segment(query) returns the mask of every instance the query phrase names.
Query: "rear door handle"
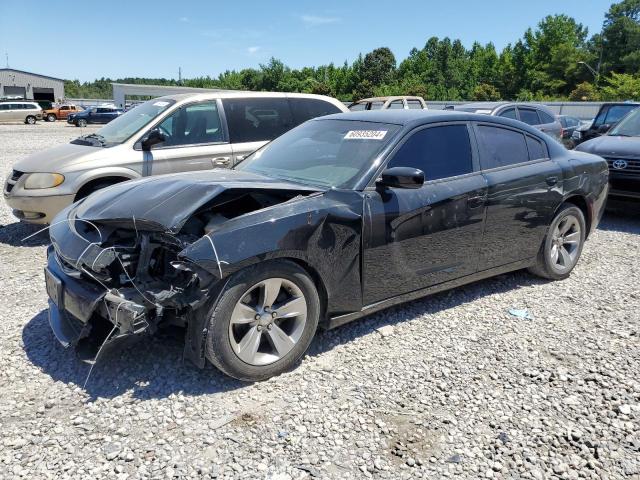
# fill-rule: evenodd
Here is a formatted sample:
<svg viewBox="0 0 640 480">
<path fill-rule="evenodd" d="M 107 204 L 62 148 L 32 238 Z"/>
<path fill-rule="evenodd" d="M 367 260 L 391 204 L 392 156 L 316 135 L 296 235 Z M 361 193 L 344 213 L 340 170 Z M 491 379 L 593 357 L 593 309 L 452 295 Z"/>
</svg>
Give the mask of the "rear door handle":
<svg viewBox="0 0 640 480">
<path fill-rule="evenodd" d="M 216 157 L 212 158 L 213 165 L 216 166 L 223 166 L 228 165 L 230 161 L 230 157 L 222 156 L 220 157 Z"/>
<path fill-rule="evenodd" d="M 467 204 L 469 208 L 476 208 L 482 206 L 485 202 L 485 198 L 480 196 L 475 196 L 477 197 L 471 197 L 467 199 Z"/>
<path fill-rule="evenodd" d="M 557 184 L 558 182 L 558 177 L 556 176 L 551 176 L 546 178 L 546 182 L 549 186 L 553 186 Z"/>
</svg>

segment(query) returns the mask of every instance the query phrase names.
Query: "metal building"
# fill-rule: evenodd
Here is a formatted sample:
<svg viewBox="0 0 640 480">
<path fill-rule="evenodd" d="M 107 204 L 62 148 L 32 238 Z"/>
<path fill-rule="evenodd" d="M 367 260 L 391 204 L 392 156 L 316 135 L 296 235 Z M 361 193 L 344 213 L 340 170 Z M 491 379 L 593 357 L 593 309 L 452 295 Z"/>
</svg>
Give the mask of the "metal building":
<svg viewBox="0 0 640 480">
<path fill-rule="evenodd" d="M 52 77 L 9 68 L 0 68 L 0 97 L 8 97 L 23 98 L 31 100 L 40 100 L 59 101 L 64 99 L 64 80 Z"/>
</svg>

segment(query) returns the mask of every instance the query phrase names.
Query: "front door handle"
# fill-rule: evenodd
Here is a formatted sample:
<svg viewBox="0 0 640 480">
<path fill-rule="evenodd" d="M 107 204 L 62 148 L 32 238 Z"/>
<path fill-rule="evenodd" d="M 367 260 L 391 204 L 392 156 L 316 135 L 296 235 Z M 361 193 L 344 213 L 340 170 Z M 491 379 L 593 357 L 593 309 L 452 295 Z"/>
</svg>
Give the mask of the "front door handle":
<svg viewBox="0 0 640 480">
<path fill-rule="evenodd" d="M 216 166 L 224 166 L 228 165 L 230 161 L 230 157 L 224 156 L 220 156 L 222 157 L 216 157 L 212 158 L 213 165 Z"/>
<path fill-rule="evenodd" d="M 549 186 L 553 186 L 557 184 L 558 182 L 558 177 L 556 176 L 551 176 L 546 178 L 546 182 Z"/>
<path fill-rule="evenodd" d="M 483 205 L 485 201 L 485 198 L 481 196 L 477 196 L 475 197 L 471 197 L 467 199 L 467 202 L 468 208 L 477 208 Z"/>
</svg>

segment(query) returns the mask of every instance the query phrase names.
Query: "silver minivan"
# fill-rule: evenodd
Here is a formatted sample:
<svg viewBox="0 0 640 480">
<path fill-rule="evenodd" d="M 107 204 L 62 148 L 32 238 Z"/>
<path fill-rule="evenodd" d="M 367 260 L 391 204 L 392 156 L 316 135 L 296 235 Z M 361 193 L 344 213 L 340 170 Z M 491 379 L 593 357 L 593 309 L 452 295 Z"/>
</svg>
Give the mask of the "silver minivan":
<svg viewBox="0 0 640 480">
<path fill-rule="evenodd" d="M 32 155 L 17 162 L 5 183 L 4 192 L 5 200 L 17 218 L 32 223 L 50 223 L 54 216 L 65 207 L 99 189 L 119 182 L 146 176 L 233 166 L 256 149 L 294 127 L 312 118 L 329 114 L 348 111 L 344 104 L 333 98 L 308 94 L 257 92 L 216 92 L 180 94 L 162 97 L 148 101 L 122 115 L 95 132 L 78 138 L 70 142 Z"/>
<path fill-rule="evenodd" d="M 32 125 L 36 123 L 37 120 L 42 120 L 43 116 L 43 110 L 37 103 L 33 102 L 15 100 L 17 101 L 4 101 L 0 102 L 0 123 L 10 123 L 21 122 Z"/>
</svg>

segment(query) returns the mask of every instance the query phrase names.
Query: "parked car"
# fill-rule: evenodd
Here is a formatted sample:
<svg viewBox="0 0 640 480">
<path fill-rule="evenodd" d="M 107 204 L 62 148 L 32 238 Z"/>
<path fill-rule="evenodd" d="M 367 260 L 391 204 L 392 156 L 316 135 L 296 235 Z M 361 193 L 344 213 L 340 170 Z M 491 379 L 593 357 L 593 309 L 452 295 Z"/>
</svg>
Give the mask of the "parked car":
<svg viewBox="0 0 640 480">
<path fill-rule="evenodd" d="M 37 120 L 42 120 L 42 108 L 37 103 L 30 101 L 2 101 L 0 104 L 0 123 L 25 122 L 23 123 L 32 125 L 35 124 Z"/>
<path fill-rule="evenodd" d="M 342 103 L 329 97 L 301 94 L 231 92 L 227 93 L 185 94 L 156 98 L 136 107 L 97 131 L 74 140 L 70 143 L 39 152 L 16 163 L 5 185 L 4 198 L 19 219 L 36 223 L 48 223 L 61 209 L 103 187 L 127 180 L 158 174 L 232 166 L 247 155 L 284 132 L 311 118 L 348 110 Z M 78 112 L 73 118 L 79 123 L 82 118 Z"/>
<path fill-rule="evenodd" d="M 494 102 L 478 102 L 455 106 L 456 111 L 476 113 L 515 119 L 519 120 L 538 129 L 561 141 L 562 127 L 559 121 L 555 118 L 555 114 L 546 106 L 538 103 L 495 102 Z"/>
<path fill-rule="evenodd" d="M 623 118 L 638 107 L 640 103 L 628 102 L 615 102 L 611 103 L 604 103 L 600 108 L 596 116 L 591 124 L 577 128 L 572 135 L 573 140 L 576 145 L 600 136 L 604 134 L 619 122 Z"/>
<path fill-rule="evenodd" d="M 352 103 L 349 107 L 349 110 L 354 111 L 388 109 L 428 109 L 426 103 L 422 97 L 416 96 L 388 96 L 384 97 L 378 97 L 362 99 Z"/>
<path fill-rule="evenodd" d="M 574 131 L 582 125 L 582 121 L 577 117 L 570 116 L 564 115 L 558 115 L 556 118 L 560 123 L 562 127 L 561 135 L 562 143 L 568 148 L 574 148 L 575 144 L 572 137 Z"/>
<path fill-rule="evenodd" d="M 595 154 L 603 157 L 607 160 L 610 172 L 609 176 L 611 189 L 608 196 L 616 200 L 640 200 L 640 109 L 635 109 L 604 135 L 598 137 L 582 143 L 576 147 L 576 150 Z"/>
<path fill-rule="evenodd" d="M 66 120 L 70 114 L 74 114 L 84 111 L 81 107 L 71 104 L 63 104 L 65 105 L 54 106 L 49 109 L 44 109 L 43 116 L 46 121 L 51 122 L 61 119 L 62 120 Z"/>
<path fill-rule="evenodd" d="M 67 115 L 67 123 L 75 125 L 77 127 L 84 127 L 89 124 L 106 124 L 123 114 L 123 110 L 113 106 L 100 106 L 96 107 L 90 107 L 84 110 Z"/>
<path fill-rule="evenodd" d="M 166 325 L 183 325 L 186 329 L 184 356 L 200 367 L 208 360 L 228 375 L 244 380 L 262 380 L 290 369 L 307 350 L 318 326 L 332 328 L 396 304 L 509 271 L 528 268 L 537 275 L 554 280 L 567 278 L 579 259 L 584 242 L 598 224 L 608 190 L 608 167 L 601 157 L 568 150 L 539 131 L 515 120 L 456 112 L 395 111 L 336 114 L 306 122 L 253 153 L 233 169 L 174 174 L 123 183 L 104 189 L 63 210 L 51 226 L 46 274 L 50 323 L 57 338 L 66 346 L 86 342 L 113 344 L 110 340 L 151 334 Z"/>
</svg>

